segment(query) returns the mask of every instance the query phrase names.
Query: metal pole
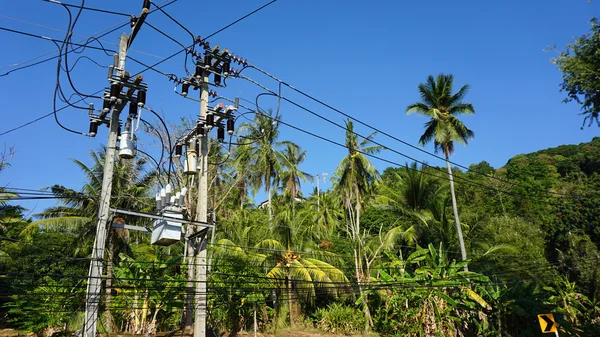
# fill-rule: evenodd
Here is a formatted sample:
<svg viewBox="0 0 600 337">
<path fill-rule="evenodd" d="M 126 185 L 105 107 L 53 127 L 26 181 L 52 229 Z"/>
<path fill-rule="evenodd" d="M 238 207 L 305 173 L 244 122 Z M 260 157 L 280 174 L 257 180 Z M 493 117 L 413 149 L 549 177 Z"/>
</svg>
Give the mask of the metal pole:
<svg viewBox="0 0 600 337">
<path fill-rule="evenodd" d="M 203 235 L 196 251 L 196 292 L 195 296 L 196 300 L 195 307 L 194 337 L 206 337 L 206 331 L 207 288 L 207 259 L 206 244 L 207 236 Z M 197 212 L 197 221 L 203 222 L 207 222 L 208 214 L 208 163 L 209 141 L 209 134 L 207 131 L 204 136 L 200 135 L 199 139 L 200 143 L 199 164 L 200 162 L 198 195 Z M 202 70 L 202 81 L 200 87 L 200 118 L 205 120 L 208 109 L 209 92 L 208 87 L 209 79 L 207 70 Z"/>
<path fill-rule="evenodd" d="M 113 107 L 110 119 L 110 129 L 105 157 L 101 195 L 96 233 L 90 266 L 88 279 L 84 325 L 84 337 L 95 337 L 96 333 L 102 282 L 102 274 L 104 254 L 108 231 L 108 224 L 110 204 L 110 198 L 112 191 L 112 182 L 116 152 L 116 147 L 119 130 L 119 120 L 120 108 Z M 127 42 L 129 38 L 124 34 L 120 37 L 119 62 L 118 66 L 124 68 Z"/>
</svg>

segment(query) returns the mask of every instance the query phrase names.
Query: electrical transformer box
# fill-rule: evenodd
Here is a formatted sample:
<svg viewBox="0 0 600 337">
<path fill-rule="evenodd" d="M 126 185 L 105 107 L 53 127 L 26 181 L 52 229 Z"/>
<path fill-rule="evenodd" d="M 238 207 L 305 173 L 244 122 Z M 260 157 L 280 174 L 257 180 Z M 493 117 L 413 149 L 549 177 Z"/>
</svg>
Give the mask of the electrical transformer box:
<svg viewBox="0 0 600 337">
<path fill-rule="evenodd" d="M 181 240 L 182 230 L 182 223 L 166 220 L 155 220 L 154 225 L 152 232 L 151 244 L 156 245 L 164 246 L 168 246 L 178 242 Z M 163 216 L 172 218 L 183 219 L 183 213 L 178 210 L 169 210 L 170 207 L 167 207 L 162 213 Z"/>
</svg>

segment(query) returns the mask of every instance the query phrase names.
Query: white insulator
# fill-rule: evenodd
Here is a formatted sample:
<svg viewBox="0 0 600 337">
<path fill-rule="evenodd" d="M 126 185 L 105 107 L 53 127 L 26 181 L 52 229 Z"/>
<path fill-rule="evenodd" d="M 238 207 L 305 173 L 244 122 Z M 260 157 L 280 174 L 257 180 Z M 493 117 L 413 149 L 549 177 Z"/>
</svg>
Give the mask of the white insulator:
<svg viewBox="0 0 600 337">
<path fill-rule="evenodd" d="M 166 194 L 166 200 L 169 201 L 171 200 L 172 190 L 172 186 L 169 184 L 167 184 L 165 188 Z"/>
<path fill-rule="evenodd" d="M 161 209 L 165 207 L 167 202 L 166 193 L 166 192 L 165 188 L 162 188 L 160 192 L 161 202 Z"/>
<path fill-rule="evenodd" d="M 161 200 L 160 193 L 157 193 L 155 197 L 156 205 L 157 210 L 160 210 L 162 208 L 161 205 Z"/>
<path fill-rule="evenodd" d="M 180 200 L 181 196 L 181 192 L 177 192 L 175 195 L 174 205 L 179 206 L 181 206 L 181 204 L 179 200 Z"/>
<path fill-rule="evenodd" d="M 170 198 L 170 202 L 169 204 L 171 205 L 175 205 L 176 199 L 176 197 L 175 196 L 171 196 Z"/>
<path fill-rule="evenodd" d="M 185 205 L 184 204 L 185 197 L 187 193 L 187 188 L 185 187 L 183 188 L 182 189 L 180 193 L 179 201 L 179 205 L 181 206 Z"/>
</svg>

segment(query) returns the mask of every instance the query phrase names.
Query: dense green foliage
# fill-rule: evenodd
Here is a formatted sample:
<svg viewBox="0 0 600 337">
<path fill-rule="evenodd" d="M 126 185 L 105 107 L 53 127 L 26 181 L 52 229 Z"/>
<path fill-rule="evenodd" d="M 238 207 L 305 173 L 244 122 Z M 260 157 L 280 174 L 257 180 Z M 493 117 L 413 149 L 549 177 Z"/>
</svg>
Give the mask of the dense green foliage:
<svg viewBox="0 0 600 337">
<path fill-rule="evenodd" d="M 274 131 L 270 141 L 237 146 L 232 159 L 210 170 L 214 178 L 209 202 L 216 225 L 214 240 L 209 243 L 208 320 L 211 328 L 234 335 L 243 330 L 271 330 L 289 326 L 318 328 L 329 332 L 356 333 L 367 329 L 384 336 L 540 336 L 536 314 L 553 312 L 560 325 L 561 336 L 599 336 L 600 210 L 600 137 L 579 145 L 568 145 L 513 157 L 504 167 L 496 169 L 484 161 L 465 170 L 453 168 L 457 206 L 469 259 L 463 262 L 453 214 L 447 167 L 420 166 L 414 163 L 377 172 L 366 154 L 383 150 L 361 138 L 352 133 L 354 126 L 348 121 L 346 137 L 349 153 L 341 159 L 331 190 L 305 195 L 298 183 L 309 176 L 298 167 L 306 154 L 298 145 L 278 140 Z M 49 208 L 33 221 L 24 218 L 23 210 L 6 202 L 11 194 L 3 190 L 1 204 L 0 325 L 27 330 L 76 330 L 82 326 L 82 311 L 95 216 L 94 209 L 103 151 L 92 155 L 92 168 L 76 162 L 90 180 L 78 193 L 57 186 L 51 191 L 64 198 L 62 206 Z M 188 271 L 200 266 L 182 242 L 168 247 L 150 246 L 147 234 L 111 231 L 107 249 L 107 291 L 103 297 L 100 330 L 148 333 L 179 330 L 184 320 Z M 145 162 L 118 164 L 113 200 L 124 208 L 151 210 L 149 196 L 156 187 L 155 177 L 145 173 Z M 272 198 L 258 208 L 248 201 L 247 191 L 269 189 Z M 180 174 L 179 167 L 171 182 L 185 186 L 191 178 Z M 218 146 L 212 146 L 212 156 L 222 156 Z M 185 203 L 196 205 L 190 194 Z M 136 218 L 124 218 L 127 223 L 136 223 Z M 268 123 L 276 131 L 278 123 Z"/>
<path fill-rule="evenodd" d="M 561 88 L 568 94 L 564 102 L 575 101 L 581 105 L 581 114 L 585 116 L 583 124 L 587 122 L 589 127 L 595 121 L 600 127 L 600 24 L 597 18 L 593 18 L 590 22 L 592 27 L 590 32 L 586 35 L 579 37 L 568 45 L 565 52 L 561 52 L 557 58 L 552 60 L 562 73 L 563 81 Z"/>
</svg>

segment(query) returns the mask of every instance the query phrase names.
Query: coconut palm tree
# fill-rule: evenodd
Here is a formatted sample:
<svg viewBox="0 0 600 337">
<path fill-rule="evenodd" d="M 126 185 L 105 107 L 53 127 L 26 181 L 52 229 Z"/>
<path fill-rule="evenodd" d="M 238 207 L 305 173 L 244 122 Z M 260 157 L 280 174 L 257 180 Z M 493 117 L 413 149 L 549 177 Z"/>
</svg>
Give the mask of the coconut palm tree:
<svg viewBox="0 0 600 337">
<path fill-rule="evenodd" d="M 281 190 L 287 193 L 291 196 L 292 202 L 296 199 L 301 191 L 300 181 L 306 181 L 313 182 L 313 176 L 300 170 L 299 166 L 303 163 L 306 157 L 306 151 L 301 150 L 299 146 L 291 142 L 284 142 L 284 147 L 283 151 L 278 153 L 279 161 L 281 162 L 283 170 L 280 174 L 277 180 L 281 181 Z"/>
<path fill-rule="evenodd" d="M 277 140 L 279 135 L 278 122 L 280 116 L 272 117 L 272 111 L 267 111 L 255 115 L 253 123 L 244 123 L 239 129 L 245 133 L 244 139 L 248 142 L 250 142 L 249 165 L 254 173 L 249 176 L 252 193 L 256 194 L 260 189 L 264 189 L 268 197 L 268 210 L 270 219 L 272 219 L 271 192 L 275 180 L 281 169 L 277 148 L 282 145 Z"/>
<path fill-rule="evenodd" d="M 453 75 L 440 74 L 435 78 L 429 75 L 426 82 L 418 85 L 421 101 L 409 105 L 406 110 L 407 114 L 416 113 L 429 117 L 429 121 L 425 123 L 425 131 L 419 139 L 419 145 L 424 146 L 433 140 L 435 152 L 442 151 L 446 162 L 449 178 L 453 212 L 463 261 L 467 259 L 467 256 L 458 213 L 452 171 L 450 164 L 450 157 L 454 152 L 454 142 L 465 144 L 474 137 L 474 132 L 466 127 L 456 116 L 463 114 L 475 114 L 473 104 L 462 102 L 471 87 L 464 85 L 453 95 Z M 465 263 L 465 271 L 469 267 Z"/>
<path fill-rule="evenodd" d="M 360 295 L 364 298 L 364 293 L 361 285 L 363 281 L 369 282 L 371 276 L 363 270 L 363 262 L 366 256 L 365 243 L 361 237 L 360 218 L 364 203 L 366 198 L 372 195 L 375 181 L 378 176 L 378 172 L 365 155 L 376 153 L 382 150 L 382 146 L 371 144 L 376 132 L 361 140 L 354 130 L 352 121 L 348 119 L 346 123 L 345 144 L 348 151 L 347 156 L 342 159 L 335 173 L 337 180 L 334 190 L 340 195 L 346 211 L 348 224 L 347 230 L 354 244 L 353 250 L 355 263 L 355 274 L 358 284 Z M 371 321 L 371 317 L 367 303 L 367 301 L 364 301 L 364 307 L 366 319 L 366 330 L 370 329 Z"/>
<path fill-rule="evenodd" d="M 291 326 L 295 323 L 294 312 L 297 298 L 301 295 L 305 295 L 309 299 L 314 299 L 317 290 L 321 289 L 334 295 L 343 289 L 336 287 L 332 287 L 332 282 L 349 282 L 341 270 L 334 266 L 335 262 L 341 262 L 336 255 L 321 249 L 312 239 L 312 234 L 305 230 L 304 225 L 298 222 L 306 218 L 293 215 L 291 203 L 281 198 L 273 199 L 273 205 L 276 215 L 273 220 L 273 224 L 267 224 L 268 220 L 264 214 L 260 212 L 245 210 L 229 223 L 229 219 L 224 221 L 228 238 L 219 239 L 212 249 L 217 261 L 229 261 L 233 258 L 237 258 L 261 268 L 278 289 L 283 289 L 286 293 L 282 296 L 276 295 L 275 303 L 280 303 L 282 297 L 289 307 L 289 316 Z M 276 304 L 276 312 L 281 308 Z"/>
<path fill-rule="evenodd" d="M 36 215 L 40 220 L 30 223 L 20 234 L 27 238 L 36 231 L 42 229 L 49 231 L 66 231 L 79 234 L 84 249 L 88 249 L 93 239 L 94 228 L 98 214 L 98 207 L 97 203 L 100 197 L 102 185 L 105 154 L 105 148 L 98 152 L 90 151 L 93 165 L 89 166 L 78 160 L 73 159 L 73 162 L 86 174 L 87 180 L 80 192 L 57 185 L 51 187 L 52 192 L 60 198 L 62 205 L 49 207 L 42 212 Z M 116 161 L 113 177 L 113 186 L 111 200 L 111 205 L 117 208 L 138 210 L 148 212 L 153 206 L 150 197 L 150 189 L 154 182 L 155 177 L 154 173 L 144 174 L 145 160 L 140 159 L 133 161 Z M 108 308 L 111 301 L 112 273 L 114 264 L 120 252 L 128 252 L 129 236 L 128 230 L 124 229 L 111 228 L 108 239 L 107 280 L 107 295 L 106 302 Z M 125 219 L 115 219 L 120 222 L 135 223 L 140 220 L 133 217 L 129 217 Z M 111 317 L 107 311 L 107 327 L 110 331 Z"/>
</svg>

